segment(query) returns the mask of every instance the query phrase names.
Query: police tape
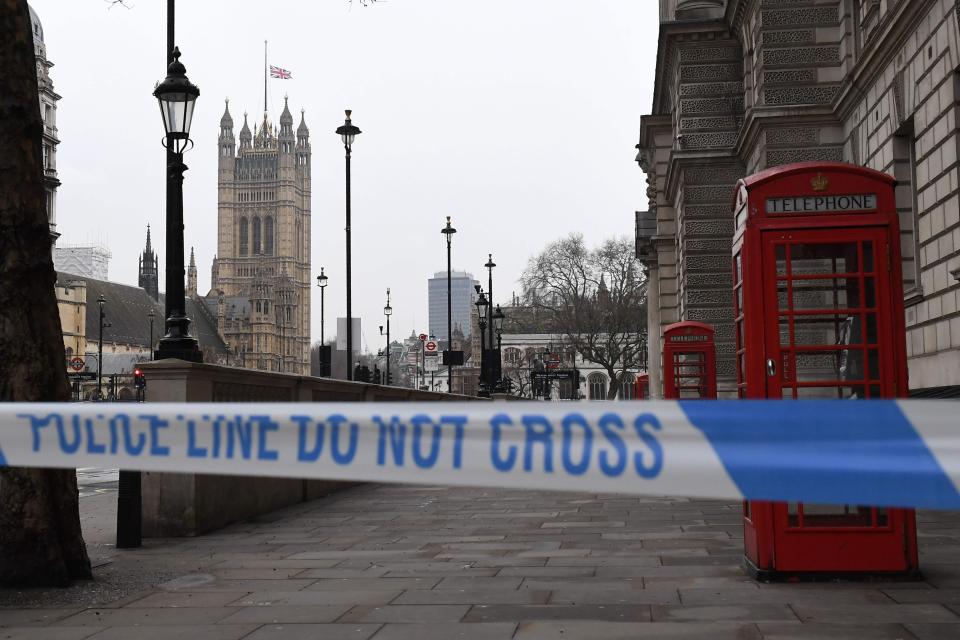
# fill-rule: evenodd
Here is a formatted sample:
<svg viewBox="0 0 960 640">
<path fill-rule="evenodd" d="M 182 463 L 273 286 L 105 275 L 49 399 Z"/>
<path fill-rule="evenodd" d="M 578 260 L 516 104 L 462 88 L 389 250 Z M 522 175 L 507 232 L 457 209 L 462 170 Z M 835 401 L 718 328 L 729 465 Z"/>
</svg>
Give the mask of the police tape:
<svg viewBox="0 0 960 640">
<path fill-rule="evenodd" d="M 67 468 L 96 466 L 148 471 L 561 490 L 666 496 L 793 501 L 950 509 L 960 508 L 960 404 L 953 401 L 729 401 L 528 403 L 99 404 L 0 404 L 0 466 Z"/>
</svg>

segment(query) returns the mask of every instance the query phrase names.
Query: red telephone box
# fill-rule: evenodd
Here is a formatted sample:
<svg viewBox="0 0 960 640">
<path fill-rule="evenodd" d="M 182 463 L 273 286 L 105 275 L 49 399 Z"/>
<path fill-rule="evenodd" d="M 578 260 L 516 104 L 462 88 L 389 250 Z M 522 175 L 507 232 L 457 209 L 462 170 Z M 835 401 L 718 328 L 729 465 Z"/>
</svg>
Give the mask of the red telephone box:
<svg viewBox="0 0 960 640">
<path fill-rule="evenodd" d="M 649 374 L 641 374 L 636 377 L 634 391 L 634 400 L 647 400 L 650 398 L 649 387 Z"/>
<path fill-rule="evenodd" d="M 715 343 L 714 339 L 714 330 L 710 325 L 693 321 L 685 321 L 669 325 L 664 331 L 663 361 L 664 399 L 717 399 Z"/>
<path fill-rule="evenodd" d="M 898 220 L 892 176 L 849 164 L 808 162 L 777 167 L 740 180 L 735 189 L 733 263 L 738 389 L 740 398 L 813 399 L 904 398 L 908 389 Z M 744 503 L 745 559 L 747 568 L 758 577 L 769 578 L 808 574 L 877 573 L 915 573 L 918 565 L 914 511 L 855 505 L 825 505 L 749 501 Z"/>
</svg>

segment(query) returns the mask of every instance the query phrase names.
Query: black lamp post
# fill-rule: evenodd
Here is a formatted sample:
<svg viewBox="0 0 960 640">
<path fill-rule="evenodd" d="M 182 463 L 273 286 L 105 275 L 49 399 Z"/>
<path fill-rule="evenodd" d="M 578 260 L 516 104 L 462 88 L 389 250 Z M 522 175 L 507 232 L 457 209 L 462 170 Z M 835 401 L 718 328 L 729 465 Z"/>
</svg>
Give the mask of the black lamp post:
<svg viewBox="0 0 960 640">
<path fill-rule="evenodd" d="M 107 301 L 102 294 L 96 299 L 99 307 L 99 328 L 98 351 L 97 386 L 97 400 L 101 402 L 103 398 L 102 389 L 103 350 L 103 328 L 113 326 L 109 323 L 105 323 L 104 305 Z"/>
<path fill-rule="evenodd" d="M 176 47 L 173 51 L 173 60 L 168 67 L 166 79 L 155 88 L 154 95 L 158 100 L 166 134 L 164 145 L 168 151 L 166 214 L 166 244 L 167 256 L 166 279 L 166 333 L 160 341 L 156 355 L 157 359 L 176 358 L 194 362 L 202 362 L 202 355 L 197 340 L 189 334 L 190 319 L 185 315 L 184 274 L 183 174 L 187 167 L 183 162 L 183 153 L 193 145 L 189 137 L 195 102 L 200 90 L 189 81 L 185 73 L 185 68 L 179 60 L 181 54 Z"/>
<path fill-rule="evenodd" d="M 478 295 L 475 305 L 477 310 L 478 322 L 481 344 L 481 356 L 479 389 L 478 396 L 489 397 L 489 393 L 490 387 L 488 379 L 489 375 L 489 364 L 488 351 L 486 347 L 486 335 L 487 319 L 489 311 L 489 306 L 488 301 L 480 285 L 475 285 L 475 289 Z"/>
<path fill-rule="evenodd" d="M 351 161 L 352 145 L 356 136 L 360 134 L 361 130 L 352 124 L 351 117 L 352 110 L 345 110 L 346 117 L 344 124 L 336 129 L 336 133 L 341 136 L 345 148 L 346 168 L 346 224 L 345 228 L 346 236 L 346 327 L 347 367 L 347 380 L 353 380 L 353 371 L 349 365 L 352 361 L 352 350 L 353 344 L 352 325 L 351 284 L 352 280 L 351 271 Z"/>
<path fill-rule="evenodd" d="M 494 373 L 494 384 L 498 392 L 504 392 L 501 366 L 502 360 L 502 349 L 501 349 L 503 325 L 505 316 L 498 303 L 492 314 L 493 329 L 496 336 L 496 356 L 495 360 L 496 366 L 496 370 Z"/>
<path fill-rule="evenodd" d="M 154 325 L 155 313 L 153 309 L 151 309 L 148 314 L 149 321 L 150 327 L 150 343 L 149 347 L 150 355 L 150 359 L 153 360 L 154 358 Z"/>
<path fill-rule="evenodd" d="M 446 236 L 447 254 L 447 351 L 452 353 L 452 281 L 451 258 L 451 249 L 452 235 L 458 231 L 451 224 L 451 217 L 447 216 L 446 226 L 440 232 Z M 447 359 L 448 375 L 448 393 L 452 393 L 452 356 L 448 355 Z"/>
<path fill-rule="evenodd" d="M 325 289 L 328 284 L 328 277 L 325 275 L 323 266 L 321 269 L 321 274 L 317 276 L 317 285 L 321 291 L 321 335 L 320 346 L 318 351 L 319 367 L 319 374 L 322 378 L 326 374 L 330 353 L 325 342 Z"/>
<path fill-rule="evenodd" d="M 386 385 L 390 387 L 391 381 L 391 371 L 390 348 L 390 320 L 393 310 L 390 301 L 390 289 L 386 288 L 387 300 L 384 310 L 384 314 L 386 318 Z"/>
</svg>

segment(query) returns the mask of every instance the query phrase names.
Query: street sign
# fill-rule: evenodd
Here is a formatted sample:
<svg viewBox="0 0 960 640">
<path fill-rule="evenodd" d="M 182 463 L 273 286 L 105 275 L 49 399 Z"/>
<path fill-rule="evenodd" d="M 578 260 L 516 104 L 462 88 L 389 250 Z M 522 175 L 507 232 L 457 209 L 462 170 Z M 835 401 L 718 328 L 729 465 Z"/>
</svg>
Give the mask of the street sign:
<svg viewBox="0 0 960 640">
<path fill-rule="evenodd" d="M 428 339 L 428 335 L 426 334 L 419 334 L 419 336 L 418 337 L 420 341 L 425 341 Z"/>
<path fill-rule="evenodd" d="M 425 342 L 425 350 L 428 355 L 431 353 L 436 353 L 437 349 L 437 343 L 432 341 Z"/>
<path fill-rule="evenodd" d="M 74 356 L 69 362 L 69 366 L 75 371 L 80 371 L 84 368 L 85 364 L 84 359 L 79 356 Z"/>
<path fill-rule="evenodd" d="M 431 354 L 429 352 L 425 354 L 424 363 L 424 372 L 435 372 L 439 370 L 439 355 L 435 352 Z"/>
<path fill-rule="evenodd" d="M 80 372 L 78 373 L 68 373 L 68 377 L 72 380 L 91 380 L 97 378 L 96 372 Z"/>
<path fill-rule="evenodd" d="M 539 371 L 531 372 L 530 376 L 532 381 L 536 382 L 550 380 L 561 380 L 568 379 L 572 381 L 579 379 L 578 369 L 555 369 L 548 371 Z"/>
</svg>

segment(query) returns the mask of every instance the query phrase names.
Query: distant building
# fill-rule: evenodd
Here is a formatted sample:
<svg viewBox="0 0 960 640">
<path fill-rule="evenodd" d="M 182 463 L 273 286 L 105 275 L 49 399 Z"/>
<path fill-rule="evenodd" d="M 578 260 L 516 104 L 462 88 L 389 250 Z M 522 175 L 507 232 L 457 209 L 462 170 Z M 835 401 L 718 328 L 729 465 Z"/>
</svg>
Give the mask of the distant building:
<svg viewBox="0 0 960 640">
<path fill-rule="evenodd" d="M 471 316 L 475 314 L 473 307 L 475 296 L 474 286 L 479 283 L 471 274 L 463 271 L 451 271 L 452 326 L 455 332 L 458 326 L 465 336 L 470 334 Z M 429 332 L 445 345 L 448 338 L 447 331 L 447 271 L 437 272 L 428 281 Z"/>
<path fill-rule="evenodd" d="M 105 247 L 99 246 L 59 246 L 54 248 L 54 267 L 59 272 L 64 272 L 104 281 L 108 280 L 109 262 L 112 254 Z"/>
<path fill-rule="evenodd" d="M 311 153 L 308 128 L 303 117 L 295 132 L 286 99 L 276 130 L 266 114 L 252 134 L 245 115 L 237 150 L 233 131 L 234 123 L 227 107 L 220 122 L 219 148 L 218 253 L 213 262 L 211 290 L 204 299 L 208 308 L 218 319 L 218 325 L 242 367 L 305 374 L 310 373 L 310 308 Z M 196 288 L 195 271 L 188 285 Z"/>
<path fill-rule="evenodd" d="M 42 25 L 34 10 L 29 7 L 36 61 L 40 108 L 43 124 L 43 144 L 42 149 L 43 157 L 44 185 L 46 193 L 46 208 L 52 241 L 55 242 L 59 235 L 56 229 L 56 202 L 57 190 L 61 183 L 58 178 L 56 159 L 57 146 L 60 142 L 56 122 L 56 103 L 62 98 L 54 90 L 49 71 L 54 65 L 47 59 Z"/>
</svg>

